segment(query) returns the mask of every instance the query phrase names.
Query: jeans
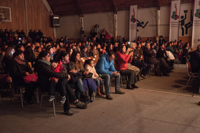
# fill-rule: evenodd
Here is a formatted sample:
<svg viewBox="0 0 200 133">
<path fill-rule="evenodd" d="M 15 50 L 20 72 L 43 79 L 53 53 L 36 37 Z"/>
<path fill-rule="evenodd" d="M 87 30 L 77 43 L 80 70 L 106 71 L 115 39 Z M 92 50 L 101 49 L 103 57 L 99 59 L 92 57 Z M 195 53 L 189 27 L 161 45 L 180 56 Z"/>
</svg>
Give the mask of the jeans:
<svg viewBox="0 0 200 133">
<path fill-rule="evenodd" d="M 103 76 L 101 78 L 105 80 L 104 84 L 105 86 L 105 91 L 106 95 L 109 95 L 110 94 L 109 90 L 110 82 L 111 84 L 110 79 L 111 77 L 115 77 L 115 91 L 119 91 L 120 89 L 120 74 L 117 76 L 111 76 L 108 74 L 100 74 Z"/>
<path fill-rule="evenodd" d="M 80 78 L 76 81 L 78 82 L 72 83 L 69 84 L 71 88 L 74 88 L 75 89 L 75 93 L 77 98 L 80 99 L 80 93 L 83 92 L 84 92 L 83 83 L 81 78 Z"/>
<path fill-rule="evenodd" d="M 100 84 L 103 84 L 103 80 L 102 79 L 98 80 L 100 79 L 92 79 L 97 83 L 98 87 Z"/>
</svg>

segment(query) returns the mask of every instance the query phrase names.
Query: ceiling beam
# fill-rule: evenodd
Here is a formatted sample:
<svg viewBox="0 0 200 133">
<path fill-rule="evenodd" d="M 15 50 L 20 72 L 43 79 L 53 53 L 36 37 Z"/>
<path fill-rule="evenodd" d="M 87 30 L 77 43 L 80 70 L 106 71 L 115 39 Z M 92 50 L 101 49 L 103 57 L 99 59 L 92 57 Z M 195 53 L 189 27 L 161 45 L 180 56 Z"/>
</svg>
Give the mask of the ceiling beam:
<svg viewBox="0 0 200 133">
<path fill-rule="evenodd" d="M 79 0 L 73 0 L 74 5 L 77 9 L 78 13 L 79 11 L 79 16 L 83 17 L 81 16 L 83 16 L 82 10 L 78 1 Z"/>
<path fill-rule="evenodd" d="M 116 4 L 114 0 L 110 0 L 110 2 L 111 2 L 114 14 L 117 14 L 117 9 Z"/>
</svg>

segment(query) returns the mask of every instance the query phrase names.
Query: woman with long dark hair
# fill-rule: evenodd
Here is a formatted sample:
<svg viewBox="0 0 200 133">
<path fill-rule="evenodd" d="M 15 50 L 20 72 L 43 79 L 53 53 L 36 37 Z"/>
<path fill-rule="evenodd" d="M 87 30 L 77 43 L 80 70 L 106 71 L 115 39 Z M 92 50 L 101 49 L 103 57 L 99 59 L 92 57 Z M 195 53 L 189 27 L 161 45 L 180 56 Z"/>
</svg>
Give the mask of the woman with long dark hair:
<svg viewBox="0 0 200 133">
<path fill-rule="evenodd" d="M 71 72 L 75 73 L 79 73 L 78 74 L 82 75 L 83 80 L 83 84 L 84 88 L 87 87 L 88 87 L 89 91 L 90 98 L 92 94 L 97 88 L 97 85 L 96 84 L 92 79 L 92 74 L 85 70 L 85 69 L 81 61 L 80 57 L 80 53 L 78 52 L 73 52 L 71 59 L 71 63 L 72 63 L 70 67 L 72 67 L 69 69 L 74 70 Z"/>
<path fill-rule="evenodd" d="M 134 71 L 128 69 L 128 63 L 131 63 L 132 62 L 133 52 L 130 52 L 127 56 L 126 51 L 127 53 L 126 48 L 126 46 L 124 45 L 122 45 L 117 53 L 117 61 L 118 63 L 117 68 L 120 72 L 121 76 L 122 75 L 128 76 L 127 89 L 139 88 L 136 86 L 135 85 L 136 81 L 137 83 L 136 75 Z"/>
<path fill-rule="evenodd" d="M 75 89 L 76 96 L 79 100 L 81 95 L 81 97 L 82 97 L 84 101 L 88 101 L 90 100 L 86 95 L 84 89 L 85 91 L 81 77 L 81 74 L 80 76 L 77 70 L 75 70 L 75 69 L 72 62 L 70 62 L 69 57 L 70 59 L 70 55 L 69 53 L 65 51 L 61 51 L 60 55 L 58 59 L 59 60 L 62 62 L 63 70 L 68 71 L 68 74 L 70 74 L 71 78 L 69 81 L 69 85 L 73 88 Z"/>
<path fill-rule="evenodd" d="M 29 46 L 25 48 L 25 53 L 24 51 L 25 58 L 27 62 L 31 62 L 32 65 L 32 67 L 36 59 L 31 46 Z"/>
</svg>

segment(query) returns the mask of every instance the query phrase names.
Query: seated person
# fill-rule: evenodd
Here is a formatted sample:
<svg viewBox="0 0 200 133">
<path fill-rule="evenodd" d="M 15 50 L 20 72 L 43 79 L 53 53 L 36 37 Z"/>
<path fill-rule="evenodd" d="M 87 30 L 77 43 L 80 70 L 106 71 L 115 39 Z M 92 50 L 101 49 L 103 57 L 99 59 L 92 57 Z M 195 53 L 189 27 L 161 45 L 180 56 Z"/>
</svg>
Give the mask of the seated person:
<svg viewBox="0 0 200 133">
<path fill-rule="evenodd" d="M 82 55 L 80 56 L 86 58 L 90 56 L 89 52 L 88 51 L 87 47 L 83 46 L 83 51 L 82 49 L 80 54 Z"/>
<path fill-rule="evenodd" d="M 50 58 L 51 60 L 51 58 L 48 52 L 47 51 L 42 51 L 39 55 L 39 57 L 38 61 L 36 63 L 36 70 L 38 74 L 38 81 L 40 88 L 43 91 L 41 92 L 45 92 L 49 91 L 48 89 L 52 87 L 56 87 L 56 83 L 49 80 L 51 77 L 62 78 L 68 78 L 68 74 L 66 73 L 58 73 L 54 72 L 51 68 Z M 66 100 L 63 107 L 66 114 L 67 115 L 73 115 L 73 113 L 74 112 L 70 111 L 70 100 L 79 108 L 83 108 L 83 109 L 87 108 L 86 104 L 79 101 L 74 95 L 72 91 L 71 87 L 69 87 L 68 83 L 64 84 L 62 83 L 57 85 L 65 85 L 66 89 L 65 88 L 66 92 L 65 94 Z"/>
<path fill-rule="evenodd" d="M 143 55 L 143 49 L 142 51 L 141 47 L 139 49 L 136 49 L 136 43 L 131 43 L 132 45 L 132 47 L 131 47 L 133 51 L 133 59 L 131 63 L 133 65 L 139 68 L 141 72 L 140 74 L 142 75 L 140 75 L 141 79 L 147 79 L 145 77 L 148 72 L 150 68 L 150 66 L 149 65 L 144 63 L 145 62 L 141 62 L 141 59 L 140 61 L 142 54 L 141 56 L 141 52 Z M 142 46 L 140 45 L 142 44 L 138 44 L 139 47 L 139 45 Z"/>
<path fill-rule="evenodd" d="M 38 58 L 39 54 L 42 50 L 43 49 L 39 46 L 38 45 L 35 49 L 34 56 L 35 54 L 35 58 Z"/>
<path fill-rule="evenodd" d="M 62 62 L 59 62 L 58 64 L 58 62 L 54 60 L 55 61 L 52 61 L 51 65 L 54 72 L 61 73 L 63 71 Z M 66 99 L 65 94 L 66 96 L 65 91 L 65 86 L 60 86 L 59 88 L 60 94 L 62 98 L 60 102 L 62 104 L 64 104 Z M 67 83 L 70 78 L 70 76 L 68 73 L 68 78 L 63 78 L 59 79 L 54 77 L 53 76 L 51 80 L 56 83 L 58 83 L 58 81 L 60 82 L 64 82 L 64 84 Z M 55 99 L 54 94 L 55 96 L 55 88 L 51 88 L 53 89 L 49 89 L 49 96 L 50 94 L 49 102 L 53 101 Z"/>
<path fill-rule="evenodd" d="M 73 52 L 71 59 L 70 70 L 72 72 L 80 75 L 81 77 L 82 75 L 83 85 L 84 90 L 86 86 L 89 90 L 89 96 L 91 97 L 93 92 L 97 89 L 96 82 L 95 84 L 94 80 L 90 79 L 92 78 L 92 76 L 89 72 L 85 70 L 80 58 L 80 53 L 78 52 Z"/>
<path fill-rule="evenodd" d="M 131 52 L 127 55 L 126 52 L 126 46 L 124 45 L 122 45 L 117 53 L 117 61 L 118 63 L 117 68 L 119 72 L 120 70 L 120 74 L 123 75 L 128 76 L 127 87 L 127 89 L 139 88 L 136 86 L 135 85 L 135 84 L 137 81 L 136 75 L 134 71 L 133 70 L 129 70 L 128 67 L 128 62 L 129 64 L 132 60 L 133 55 L 133 51 Z"/>
<path fill-rule="evenodd" d="M 24 100 L 28 102 L 28 104 L 32 104 L 32 97 L 36 88 L 37 88 L 37 83 L 33 82 L 27 83 L 26 84 L 23 78 L 24 76 L 28 76 L 32 74 L 33 74 L 33 72 L 28 63 L 28 62 L 25 61 L 23 52 L 19 50 L 15 52 L 13 56 L 12 67 L 13 68 L 9 70 L 11 76 L 13 81 L 13 84 L 16 86 L 25 86 L 25 89 Z"/>
<path fill-rule="evenodd" d="M 62 62 L 63 72 L 67 71 L 71 78 L 68 83 L 70 86 L 71 87 L 75 89 L 75 93 L 78 99 L 80 99 L 80 95 L 82 97 L 83 101 L 88 101 L 91 99 L 87 97 L 89 96 L 86 96 L 84 89 L 83 84 L 81 77 L 81 75 L 79 75 L 77 70 L 71 68 L 72 64 L 69 59 L 70 57 L 70 52 L 62 51 L 61 52 L 58 58 L 58 60 L 60 60 Z"/>
<path fill-rule="evenodd" d="M 158 70 L 160 71 L 159 75 L 160 73 L 159 77 L 160 76 L 162 75 L 160 69 L 159 67 L 161 63 L 160 62 L 160 61 L 155 58 L 151 50 L 151 48 L 150 43 L 146 43 L 146 44 L 143 50 L 144 58 L 144 62 L 148 64 L 152 64 L 155 65 L 155 68 L 159 68 Z"/>
<path fill-rule="evenodd" d="M 195 51 L 190 53 L 190 54 L 191 58 L 190 56 L 191 69 L 193 73 L 198 73 L 200 69 L 200 45 L 198 45 L 197 47 L 197 51 L 196 49 Z"/>
<path fill-rule="evenodd" d="M 114 77 L 115 77 L 115 92 L 118 94 L 124 94 L 124 92 L 120 91 L 120 73 L 115 70 L 114 63 L 115 55 L 113 51 L 111 51 L 108 53 L 106 52 L 105 54 L 101 56 L 97 63 L 96 68 L 97 73 L 101 74 L 103 76 L 100 78 L 105 79 L 105 84 L 106 98 L 110 100 L 114 99 L 110 96 L 109 88 L 110 84 L 111 76 Z"/>
<path fill-rule="evenodd" d="M 99 52 L 96 45 L 92 45 L 91 50 L 91 55 L 95 58 L 99 59 L 100 55 L 99 56 Z"/>
<path fill-rule="evenodd" d="M 103 91 L 103 82 L 100 76 L 98 75 L 94 66 L 94 61 L 91 59 L 90 59 L 86 61 L 85 64 L 85 69 L 89 72 L 93 74 L 92 77 L 92 79 L 96 82 L 98 86 L 97 91 L 97 95 L 101 97 L 102 97 L 102 93 L 103 94 L 105 95 Z"/>
<path fill-rule="evenodd" d="M 161 44 L 159 49 L 158 50 L 157 54 L 157 58 L 161 63 L 164 68 L 163 68 L 165 72 L 163 72 L 165 76 L 166 75 L 167 76 L 169 74 L 165 74 L 168 72 L 174 69 L 174 68 L 169 66 L 168 61 L 170 64 L 170 60 L 167 55 L 165 50 L 164 49 L 165 45 L 163 44 Z"/>
<path fill-rule="evenodd" d="M 140 70 L 137 66 L 133 65 L 130 61 L 130 63 L 128 63 L 128 68 L 129 70 L 133 70 L 136 74 L 137 76 L 141 76 L 139 75 L 140 71 Z M 134 48 L 136 43 L 130 43 L 132 44 L 128 45 L 127 53 L 128 55 L 130 51 L 134 52 L 134 50 L 133 46 Z M 124 45 L 124 44 L 123 43 L 123 45 Z M 132 59 L 132 61 L 133 61 L 133 60 Z"/>
</svg>

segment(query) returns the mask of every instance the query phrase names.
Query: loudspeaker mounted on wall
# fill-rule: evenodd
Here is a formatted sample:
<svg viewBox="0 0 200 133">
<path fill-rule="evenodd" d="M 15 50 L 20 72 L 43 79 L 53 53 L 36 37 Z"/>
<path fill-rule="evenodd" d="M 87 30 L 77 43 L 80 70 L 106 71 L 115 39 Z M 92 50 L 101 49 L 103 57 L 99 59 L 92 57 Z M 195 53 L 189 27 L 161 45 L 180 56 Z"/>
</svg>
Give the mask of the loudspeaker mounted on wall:
<svg viewBox="0 0 200 133">
<path fill-rule="evenodd" d="M 53 15 L 52 18 L 52 27 L 60 27 L 60 19 L 59 15 Z"/>
</svg>

